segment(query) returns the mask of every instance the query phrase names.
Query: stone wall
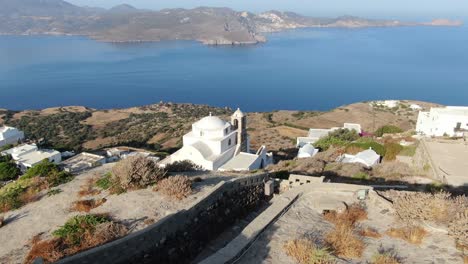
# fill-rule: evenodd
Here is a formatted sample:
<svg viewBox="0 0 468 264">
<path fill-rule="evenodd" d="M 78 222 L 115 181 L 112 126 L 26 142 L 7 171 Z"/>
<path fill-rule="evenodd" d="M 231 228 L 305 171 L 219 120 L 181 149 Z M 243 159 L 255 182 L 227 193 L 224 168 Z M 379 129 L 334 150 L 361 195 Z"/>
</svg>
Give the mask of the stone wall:
<svg viewBox="0 0 468 264">
<path fill-rule="evenodd" d="M 115 264 L 124 263 L 188 263 L 200 253 L 209 241 L 215 238 L 238 219 L 245 216 L 258 206 L 259 202 L 264 198 L 264 183 L 268 178 L 267 174 L 244 177 L 220 183 L 208 194 L 190 208 L 169 216 L 143 230 L 131 234 L 123 238 L 67 258 L 57 263 L 77 264 L 98 263 L 111 263 Z"/>
<path fill-rule="evenodd" d="M 414 168 L 419 170 L 419 173 L 428 175 L 430 177 L 437 180 L 441 180 L 438 174 L 435 166 L 428 151 L 424 138 L 420 142 L 419 146 L 418 146 L 415 154 L 412 158 L 412 164 Z"/>
</svg>

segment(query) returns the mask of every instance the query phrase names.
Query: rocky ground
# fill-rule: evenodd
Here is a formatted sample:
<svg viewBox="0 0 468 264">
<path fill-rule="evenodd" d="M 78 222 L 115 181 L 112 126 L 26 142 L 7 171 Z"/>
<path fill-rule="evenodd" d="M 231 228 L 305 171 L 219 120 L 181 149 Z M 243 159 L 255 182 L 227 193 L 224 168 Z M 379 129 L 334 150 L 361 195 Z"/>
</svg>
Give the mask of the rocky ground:
<svg viewBox="0 0 468 264">
<path fill-rule="evenodd" d="M 393 250 L 402 261 L 402 263 L 464 263 L 461 254 L 456 248 L 454 239 L 444 233 L 430 229 L 426 229 L 429 233 L 420 245 L 414 245 L 400 239 L 392 238 L 385 234 L 388 229 L 397 225 L 395 213 L 390 203 L 378 199 L 374 199 L 367 202 L 368 219 L 360 223 L 361 228 L 370 227 L 375 229 L 383 236 L 379 238 L 363 238 L 365 243 L 365 249 L 361 259 L 336 259 L 336 263 L 368 263 L 380 249 Z M 321 202 L 326 203 L 328 199 L 341 199 L 353 203 L 349 199 L 337 193 L 327 193 L 328 197 L 319 196 L 315 193 L 310 193 L 296 201 L 290 209 L 265 231 L 243 256 L 238 263 L 248 264 L 267 263 L 297 263 L 285 253 L 284 245 L 287 241 L 305 237 L 319 239 L 332 228 L 332 224 L 324 219 L 322 214 L 316 208 L 317 204 Z"/>
<path fill-rule="evenodd" d="M 39 234 L 43 234 L 44 238 L 50 237 L 51 233 L 66 222 L 70 218 L 80 213 L 70 210 L 74 201 L 93 198 L 98 199 L 103 198 L 108 199 L 105 203 L 91 211 L 91 213 L 107 213 L 117 220 L 127 224 L 132 232 L 139 230 L 155 222 L 168 215 L 189 207 L 221 180 L 227 180 L 232 176 L 226 175 L 204 173 L 200 175 L 192 173 L 191 177 L 200 177 L 202 181 L 194 184 L 194 194 L 181 201 L 170 199 L 149 188 L 135 191 L 131 191 L 118 195 L 111 195 L 106 191 L 83 197 L 79 197 L 78 193 L 83 185 L 87 183 L 88 179 L 96 178 L 108 172 L 114 164 L 107 164 L 103 166 L 89 171 L 75 177 L 73 181 L 58 187 L 62 192 L 49 197 L 45 194 L 40 200 L 26 205 L 21 208 L 4 214 L 5 219 L 4 226 L 0 228 L 0 263 L 22 263 L 25 256 L 29 250 L 30 239 Z"/>
</svg>

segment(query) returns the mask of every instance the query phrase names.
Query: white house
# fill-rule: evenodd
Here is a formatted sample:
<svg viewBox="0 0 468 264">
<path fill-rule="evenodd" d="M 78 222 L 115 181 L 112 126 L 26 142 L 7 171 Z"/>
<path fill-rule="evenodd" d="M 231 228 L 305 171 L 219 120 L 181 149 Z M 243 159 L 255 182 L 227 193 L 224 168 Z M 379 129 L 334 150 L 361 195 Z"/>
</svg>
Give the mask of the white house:
<svg viewBox="0 0 468 264">
<path fill-rule="evenodd" d="M 18 129 L 13 127 L 3 126 L 4 127 L 0 127 L 0 147 L 11 144 L 15 144 L 24 139 L 24 132 L 19 130 Z"/>
<path fill-rule="evenodd" d="M 43 149 L 39 150 L 37 146 L 33 144 L 29 145 L 30 144 L 26 144 L 1 152 L 2 155 L 11 155 L 16 164 L 20 167 L 20 169 L 24 171 L 38 164 L 46 159 L 58 165 L 61 161 L 61 153 L 57 151 L 53 150 Z"/>
<path fill-rule="evenodd" d="M 411 109 L 415 111 L 418 111 L 423 109 L 420 105 L 416 104 L 411 104 L 410 106 L 410 110 Z"/>
<path fill-rule="evenodd" d="M 300 158 L 310 158 L 315 156 L 319 151 L 319 149 L 317 149 L 311 144 L 306 144 L 300 148 L 299 149 L 297 157 Z"/>
<path fill-rule="evenodd" d="M 298 137 L 297 140 L 297 147 L 300 148 L 307 144 L 312 144 L 319 140 L 321 138 L 326 136 L 331 132 L 335 131 L 339 129 L 344 129 L 355 130 L 358 134 L 362 133 L 362 129 L 360 124 L 348 123 L 344 123 L 343 127 L 335 127 L 328 129 L 315 129 L 313 128 L 309 129 L 308 136 L 306 137 Z"/>
<path fill-rule="evenodd" d="M 346 163 L 359 163 L 364 165 L 368 167 L 371 167 L 380 163 L 381 156 L 377 154 L 374 150 L 370 149 L 363 151 L 355 155 L 345 154 L 338 157 L 337 162 Z"/>
<path fill-rule="evenodd" d="M 263 168 L 272 162 L 272 154 L 267 152 L 265 147 L 261 147 L 255 154 L 250 153 L 249 138 L 247 132 L 247 116 L 239 109 L 231 116 L 231 122 L 227 122 L 215 116 L 210 115 L 201 119 L 192 125 L 192 131 L 183 136 L 183 147 L 172 155 L 160 162 L 161 166 L 178 161 L 189 160 L 207 170 L 251 170 Z"/>
<path fill-rule="evenodd" d="M 373 104 L 379 106 L 390 108 L 394 108 L 400 105 L 400 101 L 398 100 L 386 100 L 382 101 L 376 101 L 372 103 L 371 102 L 371 106 Z"/>
<path fill-rule="evenodd" d="M 468 107 L 447 106 L 442 108 L 431 108 L 430 111 L 426 112 L 421 111 L 419 114 L 417 123 L 416 128 L 416 132 L 423 135 L 428 136 L 443 136 L 445 135 L 453 137 L 453 136 L 462 137 L 464 132 L 468 131 Z"/>
</svg>

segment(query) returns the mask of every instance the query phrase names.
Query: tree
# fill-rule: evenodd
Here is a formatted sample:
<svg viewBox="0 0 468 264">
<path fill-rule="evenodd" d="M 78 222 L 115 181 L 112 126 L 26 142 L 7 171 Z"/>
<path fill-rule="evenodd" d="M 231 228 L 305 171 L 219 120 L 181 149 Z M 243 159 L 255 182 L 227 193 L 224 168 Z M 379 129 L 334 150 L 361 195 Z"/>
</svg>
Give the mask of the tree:
<svg viewBox="0 0 468 264">
<path fill-rule="evenodd" d="M 21 172 L 14 162 L 0 162 L 0 180 L 3 181 L 12 180 L 16 178 L 20 175 Z"/>
<path fill-rule="evenodd" d="M 46 159 L 43 161 L 29 169 L 28 169 L 23 177 L 26 178 L 32 178 L 37 176 L 42 177 L 46 177 L 50 175 L 52 173 L 59 172 L 60 170 L 57 165 L 53 163 Z"/>
</svg>

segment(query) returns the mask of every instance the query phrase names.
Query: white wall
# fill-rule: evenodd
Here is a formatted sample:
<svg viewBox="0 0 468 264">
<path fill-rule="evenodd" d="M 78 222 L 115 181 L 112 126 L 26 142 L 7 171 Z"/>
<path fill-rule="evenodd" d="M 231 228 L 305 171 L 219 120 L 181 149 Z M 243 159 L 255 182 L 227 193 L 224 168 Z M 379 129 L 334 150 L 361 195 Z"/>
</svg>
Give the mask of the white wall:
<svg viewBox="0 0 468 264">
<path fill-rule="evenodd" d="M 457 125 L 457 123 L 461 123 L 461 129 L 468 129 L 468 115 L 465 115 L 450 113 L 450 108 L 440 110 L 440 108 L 434 108 L 429 112 L 420 112 L 418 118 L 416 129 L 416 132 L 423 134 L 427 136 L 436 136 L 438 137 L 446 135 L 451 136 L 461 136 L 464 134 L 461 132 L 455 132 L 454 130 Z M 468 107 L 466 112 L 468 113 Z"/>
</svg>

